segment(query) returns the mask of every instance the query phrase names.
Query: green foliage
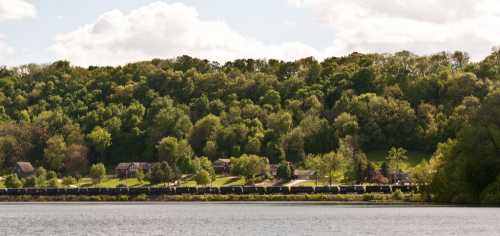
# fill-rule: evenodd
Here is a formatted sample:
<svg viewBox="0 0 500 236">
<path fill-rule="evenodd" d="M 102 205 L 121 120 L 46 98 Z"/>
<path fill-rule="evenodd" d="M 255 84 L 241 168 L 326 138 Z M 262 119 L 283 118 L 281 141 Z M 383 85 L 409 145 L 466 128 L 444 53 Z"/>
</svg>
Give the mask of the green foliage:
<svg viewBox="0 0 500 236">
<path fill-rule="evenodd" d="M 178 179 L 179 177 L 177 171 L 169 166 L 168 162 L 162 161 L 164 162 L 156 163 L 152 166 L 150 173 L 148 175 L 147 179 L 153 184 L 166 183 L 170 183 Z"/>
<path fill-rule="evenodd" d="M 243 155 L 238 158 L 231 158 L 231 173 L 241 176 L 245 177 L 247 181 L 253 179 L 257 176 L 268 175 L 270 170 L 269 162 L 267 158 L 254 155 Z"/>
<path fill-rule="evenodd" d="M 77 182 L 76 178 L 69 176 L 65 177 L 62 180 L 62 185 L 67 186 L 73 185 L 77 184 L 78 180 Z"/>
<path fill-rule="evenodd" d="M 112 140 L 111 135 L 107 130 L 98 126 L 94 128 L 94 129 L 88 136 L 89 142 L 94 146 L 96 150 L 102 154 L 101 158 L 103 157 L 104 153 L 104 152 L 111 144 Z"/>
<path fill-rule="evenodd" d="M 277 174 L 276 172 L 277 177 L 283 180 L 290 180 L 292 177 L 293 173 L 289 163 L 287 162 L 281 162 L 277 169 Z"/>
<path fill-rule="evenodd" d="M 97 164 L 95 164 L 91 166 L 89 173 L 89 175 L 92 179 L 95 184 L 98 183 L 100 183 L 104 178 L 106 174 L 106 170 L 105 166 L 101 163 Z"/>
<path fill-rule="evenodd" d="M 409 163 L 415 165 L 421 161 L 414 153 L 436 153 L 428 165 L 436 172 L 426 173 L 421 165 L 414 175 L 422 180 L 432 178 L 430 189 L 447 189 L 442 192 L 437 190 L 431 194 L 447 201 L 453 198 L 477 201 L 484 189 L 495 181 L 500 172 L 497 168 L 498 146 L 498 91 L 500 75 L 499 52 L 497 48 L 482 62 L 470 62 L 466 53 L 459 52 L 420 56 L 404 51 L 391 54 L 368 54 L 354 53 L 348 56 L 327 58 L 320 62 L 311 57 L 292 61 L 242 59 L 228 62 L 223 65 L 206 60 L 183 56 L 175 59 L 146 61 L 117 67 L 76 67 L 67 62 L 58 62 L 48 65 L 29 65 L 10 69 L 2 68 L 0 83 L 0 168 L 3 173 L 14 168 L 17 161 L 28 161 L 66 175 L 81 176 L 88 174 L 88 165 L 102 162 L 110 166 L 122 162 L 167 160 L 174 173 L 181 172 L 195 174 L 195 156 L 206 156 L 209 160 L 252 155 L 266 157 L 275 164 L 288 159 L 293 165 L 302 166 L 306 156 L 334 152 L 343 156 L 346 162 L 344 182 L 370 182 L 376 176 L 381 159 L 374 165 L 370 153 L 400 146 L 408 151 Z M 394 169 L 410 170 L 402 160 Z M 170 138 L 160 150 L 156 148 L 165 138 Z M 390 164 L 384 169 L 390 173 Z"/>
<path fill-rule="evenodd" d="M 397 171 L 401 170 L 400 169 L 401 162 L 404 161 L 408 160 L 407 151 L 406 149 L 402 148 L 398 148 L 392 147 L 388 152 L 386 159 L 390 164 L 390 165 L 394 166 Z"/>
<path fill-rule="evenodd" d="M 44 156 L 46 160 L 47 164 L 47 167 L 51 170 L 59 171 L 63 167 L 63 163 L 65 156 L 67 148 L 64 139 L 64 137 L 57 135 L 58 136 L 51 137 L 47 142 L 46 148 L 44 150 Z"/>
<path fill-rule="evenodd" d="M 26 178 L 22 181 L 23 183 L 23 187 L 28 188 L 32 188 L 41 186 L 40 185 L 38 179 L 36 176 L 30 176 Z"/>
<path fill-rule="evenodd" d="M 174 137 L 166 137 L 159 142 L 157 146 L 158 151 L 159 161 L 164 161 L 168 162 L 170 166 L 180 169 L 183 173 L 188 173 L 191 167 L 190 165 L 191 159 L 194 155 L 193 151 L 191 147 L 186 140 L 178 140 Z"/>
<path fill-rule="evenodd" d="M 12 175 L 7 176 L 4 183 L 5 187 L 10 188 L 19 188 L 23 186 L 23 184 L 21 180 L 17 177 L 18 176 L 14 174 Z"/>
<path fill-rule="evenodd" d="M 142 170 L 138 170 L 135 175 L 135 176 L 138 181 L 138 182 L 142 184 L 144 182 L 145 176 L 144 172 Z"/>
<path fill-rule="evenodd" d="M 326 175 L 331 186 L 337 178 L 344 178 L 344 167 L 346 164 L 345 158 L 341 153 L 329 152 L 331 153 L 315 155 L 310 155 L 306 158 L 305 163 L 306 168 L 316 171 L 316 177 L 319 179 L 323 179 Z"/>
<path fill-rule="evenodd" d="M 56 188 L 60 188 L 61 186 L 60 180 L 57 178 L 52 178 L 48 180 L 47 181 L 46 187 L 47 185 L 47 187 Z"/>
<path fill-rule="evenodd" d="M 200 170 L 194 177 L 194 179 L 198 185 L 207 185 L 211 182 L 211 178 L 209 172 L 205 170 Z"/>
</svg>

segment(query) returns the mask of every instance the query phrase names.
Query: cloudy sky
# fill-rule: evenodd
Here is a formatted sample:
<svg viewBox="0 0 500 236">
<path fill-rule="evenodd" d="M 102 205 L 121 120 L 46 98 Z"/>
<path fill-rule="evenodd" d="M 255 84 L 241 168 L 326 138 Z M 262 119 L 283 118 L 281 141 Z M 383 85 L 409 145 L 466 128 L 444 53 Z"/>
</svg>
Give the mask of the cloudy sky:
<svg viewBox="0 0 500 236">
<path fill-rule="evenodd" d="M 494 0 L 254 0 L 104 0 L 0 0 L 0 65 L 11 66 L 30 63 L 46 63 L 62 59 L 68 60 L 77 65 L 117 65 L 135 61 L 156 58 L 170 58 L 185 54 L 223 62 L 237 58 L 275 58 L 289 60 L 310 56 L 320 59 L 330 56 L 342 56 L 354 51 L 363 52 L 393 52 L 405 49 L 423 55 L 445 50 L 449 51 L 460 50 L 468 52 L 474 60 L 479 60 L 488 55 L 492 47 L 500 46 L 500 1 Z"/>
</svg>

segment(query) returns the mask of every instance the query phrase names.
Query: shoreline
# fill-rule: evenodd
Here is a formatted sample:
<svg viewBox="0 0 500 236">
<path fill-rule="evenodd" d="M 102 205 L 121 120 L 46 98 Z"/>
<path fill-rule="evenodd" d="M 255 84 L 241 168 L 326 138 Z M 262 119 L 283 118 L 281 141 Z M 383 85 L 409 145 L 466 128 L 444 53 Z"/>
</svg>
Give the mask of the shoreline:
<svg viewBox="0 0 500 236">
<path fill-rule="evenodd" d="M 0 203 L 7 202 L 272 202 L 327 202 L 350 203 L 388 203 L 392 204 L 405 203 L 427 203 L 422 198 L 421 194 L 413 194 L 408 194 L 395 195 L 391 194 L 285 194 L 270 194 L 266 195 L 250 194 L 239 195 L 235 194 L 222 195 L 218 194 L 194 195 L 147 195 L 143 194 L 139 195 L 90 195 L 86 196 L 78 195 L 36 196 L 27 195 L 11 196 L 0 196 Z"/>
</svg>

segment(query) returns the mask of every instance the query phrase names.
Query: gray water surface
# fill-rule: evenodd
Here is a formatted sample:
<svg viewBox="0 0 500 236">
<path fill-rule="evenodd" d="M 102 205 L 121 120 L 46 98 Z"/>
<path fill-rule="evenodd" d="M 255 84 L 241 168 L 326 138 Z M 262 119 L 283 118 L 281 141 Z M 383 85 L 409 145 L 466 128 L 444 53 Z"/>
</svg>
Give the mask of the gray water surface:
<svg viewBox="0 0 500 236">
<path fill-rule="evenodd" d="M 344 205 L 289 203 L 186 203 L 140 204 L 73 203 L 63 204 L 50 203 L 48 204 L 0 204 L 0 235 L 239 235 L 356 235 L 500 235 L 500 208 L 431 207 Z"/>
</svg>

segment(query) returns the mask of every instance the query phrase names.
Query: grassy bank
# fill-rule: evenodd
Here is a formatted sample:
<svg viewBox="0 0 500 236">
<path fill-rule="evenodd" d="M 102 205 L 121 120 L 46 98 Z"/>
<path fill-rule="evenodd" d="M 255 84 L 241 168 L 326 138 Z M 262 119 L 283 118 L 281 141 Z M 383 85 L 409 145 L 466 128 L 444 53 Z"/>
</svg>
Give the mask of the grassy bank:
<svg viewBox="0 0 500 236">
<path fill-rule="evenodd" d="M 162 195 L 156 196 L 140 195 L 134 196 L 124 195 L 112 196 L 106 195 L 84 196 L 69 195 L 59 196 L 32 196 L 28 195 L 18 196 L 0 196 L 0 202 L 43 202 L 90 201 L 148 201 L 171 202 L 194 201 L 281 201 L 314 201 L 337 202 L 359 202 L 382 203 L 387 203 L 408 202 L 412 203 L 425 202 L 420 194 L 400 194 L 308 194 L 286 195 L 275 194 L 265 195 Z"/>
</svg>

